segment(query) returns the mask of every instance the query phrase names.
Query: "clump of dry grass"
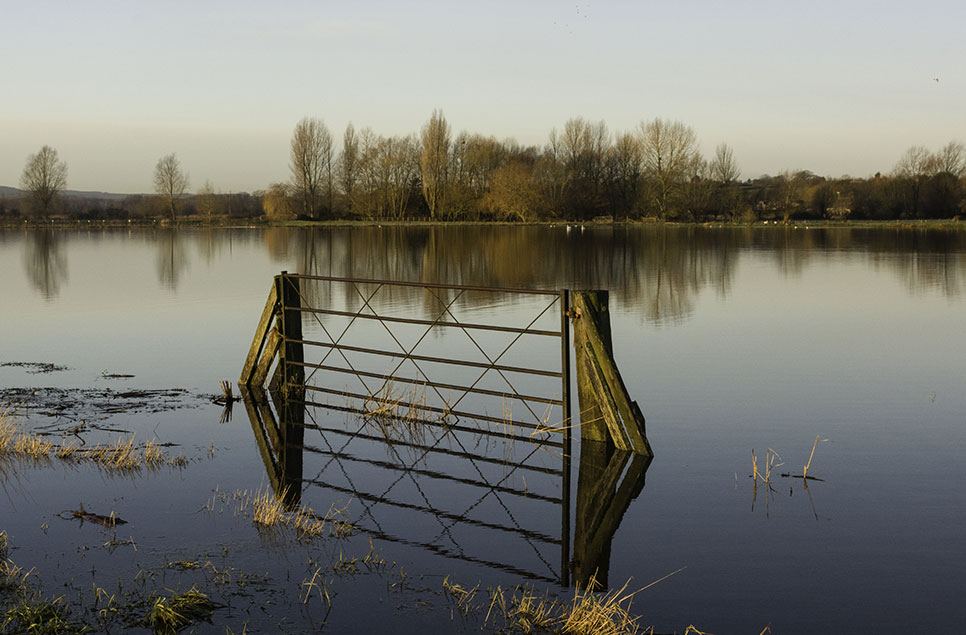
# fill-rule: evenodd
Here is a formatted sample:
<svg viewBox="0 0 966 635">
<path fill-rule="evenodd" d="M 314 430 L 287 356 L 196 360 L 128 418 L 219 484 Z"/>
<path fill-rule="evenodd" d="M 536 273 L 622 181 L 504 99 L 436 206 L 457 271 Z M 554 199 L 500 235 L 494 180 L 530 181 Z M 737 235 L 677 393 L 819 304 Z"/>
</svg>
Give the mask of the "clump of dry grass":
<svg viewBox="0 0 966 635">
<path fill-rule="evenodd" d="M 113 442 L 100 443 L 88 448 L 82 446 L 76 439 L 59 445 L 31 434 L 23 429 L 5 407 L 0 407 L 0 457 L 6 455 L 41 461 L 53 458 L 66 461 L 88 461 L 108 470 L 122 472 L 136 472 L 143 468 L 158 469 L 165 465 L 172 467 L 184 467 L 190 461 L 182 455 L 171 457 L 167 454 L 162 445 L 152 441 L 145 442 L 143 448 L 137 443 L 134 433 L 129 437 L 118 437 Z"/>
<path fill-rule="evenodd" d="M 429 407 L 425 385 L 413 385 L 411 389 L 399 391 L 391 381 L 365 403 L 362 419 L 365 424 L 375 427 L 389 443 L 400 441 L 423 446 L 426 442 L 426 424 L 430 423 L 445 426 L 449 416 L 448 412 L 439 412 Z"/>
<path fill-rule="evenodd" d="M 162 447 L 154 441 L 148 441 L 145 446 L 143 455 L 145 464 L 150 467 L 157 467 L 163 465 L 166 460 L 166 455 Z"/>
<path fill-rule="evenodd" d="M 337 537 L 346 537 L 356 532 L 356 528 L 345 520 L 345 508 L 338 508 L 333 504 L 325 514 L 320 517 L 312 508 L 302 505 L 293 510 L 287 509 L 285 504 L 286 492 L 276 495 L 271 488 L 267 487 L 253 492 L 245 491 L 236 491 L 233 497 L 236 502 L 236 513 L 246 513 L 250 511 L 254 522 L 261 526 L 269 528 L 283 528 L 295 531 L 299 539 L 328 536 Z M 213 507 L 214 499 L 209 504 L 209 508 Z"/>
<path fill-rule="evenodd" d="M 113 443 L 103 444 L 99 443 L 87 451 L 87 455 L 95 462 L 107 468 L 121 470 L 135 470 L 141 467 L 144 461 L 140 451 L 135 446 L 135 437 L 133 433 L 125 442 L 122 438 L 117 438 Z"/>
<path fill-rule="evenodd" d="M 593 591 L 598 585 L 593 576 L 584 588 L 576 588 L 572 601 L 566 602 L 555 601 L 547 595 L 538 595 L 531 587 L 519 587 L 508 593 L 500 587 L 490 590 L 490 600 L 484 623 L 489 623 L 492 618 L 503 618 L 503 628 L 511 632 L 545 632 L 578 635 L 620 635 L 640 633 L 646 631 L 638 623 L 639 617 L 631 614 L 631 603 L 634 596 L 649 585 L 631 593 L 627 590 L 629 581 L 619 588 L 603 593 Z M 447 578 L 444 582 L 444 594 L 455 600 L 460 611 L 464 614 L 477 609 L 473 604 L 477 588 L 467 589 L 450 583 Z"/>
<path fill-rule="evenodd" d="M 80 443 L 76 440 L 72 440 L 69 442 L 59 446 L 54 450 L 54 456 L 59 459 L 64 460 L 69 460 L 74 458 L 75 453 L 81 449 Z"/>
<path fill-rule="evenodd" d="M 209 619 L 213 612 L 215 607 L 214 603 L 204 593 L 193 587 L 184 593 L 175 595 L 169 598 L 163 596 L 156 598 L 146 618 L 147 624 L 157 633 L 175 633 L 193 623 L 203 619 Z"/>
<path fill-rule="evenodd" d="M 614 635 L 639 632 L 638 618 L 630 613 L 632 599 L 636 593 L 627 591 L 629 580 L 621 587 L 602 594 L 595 593 L 591 590 L 597 584 L 593 575 L 585 588 L 576 590 L 572 604 L 563 612 L 560 629 L 563 633 L 582 634 L 595 634 Z"/>
</svg>

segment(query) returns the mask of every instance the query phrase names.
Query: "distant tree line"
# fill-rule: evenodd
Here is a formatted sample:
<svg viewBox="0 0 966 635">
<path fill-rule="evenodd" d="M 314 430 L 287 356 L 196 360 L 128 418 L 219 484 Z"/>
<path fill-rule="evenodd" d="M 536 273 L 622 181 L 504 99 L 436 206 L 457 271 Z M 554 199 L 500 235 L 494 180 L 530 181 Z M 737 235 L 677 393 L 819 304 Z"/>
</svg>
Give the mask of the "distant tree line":
<svg viewBox="0 0 966 635">
<path fill-rule="evenodd" d="M 966 209 L 966 145 L 954 140 L 936 152 L 917 145 L 904 152 L 890 172 L 867 178 L 827 178 L 802 169 L 743 180 L 732 147 L 721 143 L 710 158 L 702 156 L 695 131 L 684 123 L 658 118 L 643 122 L 634 130 L 611 134 L 605 123 L 574 118 L 550 132 L 546 143 L 540 147 L 468 132 L 454 133 L 441 111 L 435 111 L 417 134 L 386 137 L 348 124 L 338 145 L 322 119 L 306 118 L 297 123 L 291 139 L 290 180 L 252 193 L 218 193 L 208 180 L 197 193 L 188 194 L 188 179 L 174 153 L 161 158 L 155 169 L 155 196 L 141 195 L 108 198 L 56 196 L 66 188 L 66 165 L 48 145 L 28 159 L 21 182 L 24 197 L 0 196 L 0 215 L 63 215 L 76 218 L 118 218 L 200 216 L 205 218 L 266 216 L 271 219 L 476 220 L 538 221 L 543 220 L 643 219 L 690 221 L 734 221 L 822 219 L 937 219 L 959 217 Z"/>
</svg>

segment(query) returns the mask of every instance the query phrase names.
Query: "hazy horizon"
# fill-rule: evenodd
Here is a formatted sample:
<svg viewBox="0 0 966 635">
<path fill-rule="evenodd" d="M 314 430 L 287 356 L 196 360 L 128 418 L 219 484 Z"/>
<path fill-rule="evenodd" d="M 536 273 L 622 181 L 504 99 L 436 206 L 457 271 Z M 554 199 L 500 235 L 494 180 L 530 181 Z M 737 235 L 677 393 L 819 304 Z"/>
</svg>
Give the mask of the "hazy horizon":
<svg viewBox="0 0 966 635">
<path fill-rule="evenodd" d="M 799 168 L 827 176 L 863 176 L 889 171 L 907 148 L 918 144 L 934 150 L 952 140 L 966 140 L 966 42 L 959 33 L 966 20 L 966 6 L 952 2 L 789 5 L 763 2 L 713 3 L 540 2 L 469 5 L 374 2 L 364 6 L 306 1 L 267 6 L 256 3 L 171 3 L 161 6 L 59 2 L 6 7 L 0 52 L 8 60 L 0 116 L 0 184 L 17 188 L 26 158 L 47 143 L 69 166 L 68 189 L 122 193 L 151 192 L 154 164 L 163 155 L 176 152 L 196 191 L 207 179 L 219 191 L 252 191 L 289 178 L 289 141 L 294 125 L 304 116 L 322 118 L 338 141 L 347 123 L 385 135 L 416 133 L 435 108 L 442 109 L 452 128 L 542 146 L 551 130 L 573 117 L 605 121 L 611 133 L 634 129 L 642 121 L 664 116 L 693 126 L 707 157 L 720 142 L 732 145 L 744 179 Z"/>
</svg>

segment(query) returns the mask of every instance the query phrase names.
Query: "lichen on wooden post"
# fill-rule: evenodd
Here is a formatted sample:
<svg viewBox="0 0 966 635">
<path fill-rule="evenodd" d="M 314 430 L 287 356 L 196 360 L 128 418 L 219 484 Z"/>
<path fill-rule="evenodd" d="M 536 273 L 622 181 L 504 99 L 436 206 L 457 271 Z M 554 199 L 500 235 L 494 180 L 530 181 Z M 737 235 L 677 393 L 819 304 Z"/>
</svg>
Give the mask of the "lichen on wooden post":
<svg viewBox="0 0 966 635">
<path fill-rule="evenodd" d="M 653 455 L 645 434 L 645 421 L 639 407 L 630 397 L 613 357 L 607 291 L 572 291 L 572 311 L 574 318 L 574 341 L 582 440 L 611 443 L 617 448 L 649 456 Z"/>
</svg>

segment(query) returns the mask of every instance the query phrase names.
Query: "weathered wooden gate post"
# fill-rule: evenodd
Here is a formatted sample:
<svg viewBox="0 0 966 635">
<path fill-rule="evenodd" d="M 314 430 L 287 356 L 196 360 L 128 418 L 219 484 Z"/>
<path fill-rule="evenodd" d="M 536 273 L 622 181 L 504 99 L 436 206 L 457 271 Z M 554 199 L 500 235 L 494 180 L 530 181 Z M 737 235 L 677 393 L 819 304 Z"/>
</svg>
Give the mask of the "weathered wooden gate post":
<svg viewBox="0 0 966 635">
<path fill-rule="evenodd" d="M 649 456 L 653 454 L 645 435 L 645 421 L 639 407 L 630 397 L 614 361 L 608 307 L 608 292 L 603 289 L 571 292 L 574 321 L 574 341 L 582 440 L 611 443 L 618 448 Z"/>
<path fill-rule="evenodd" d="M 304 357 L 302 339 L 300 278 L 287 275 L 287 271 L 283 271 L 276 279 L 276 290 L 280 305 L 277 321 L 277 328 L 282 337 L 283 344 L 279 352 L 279 365 L 277 369 L 281 371 L 282 393 L 286 397 L 293 391 L 304 388 L 304 368 L 302 364 Z"/>
</svg>

